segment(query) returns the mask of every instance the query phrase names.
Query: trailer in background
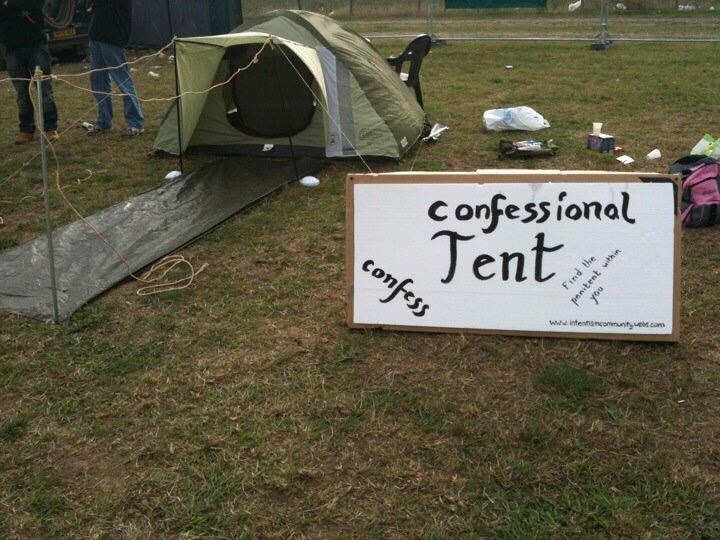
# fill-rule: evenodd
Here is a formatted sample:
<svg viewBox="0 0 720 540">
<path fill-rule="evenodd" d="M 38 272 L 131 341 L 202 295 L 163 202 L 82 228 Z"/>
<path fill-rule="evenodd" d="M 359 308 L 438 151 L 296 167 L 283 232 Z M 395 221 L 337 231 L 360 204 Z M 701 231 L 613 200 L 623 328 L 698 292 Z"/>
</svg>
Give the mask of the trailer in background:
<svg viewBox="0 0 720 540">
<path fill-rule="evenodd" d="M 241 0 L 133 0 L 133 27 L 129 46 L 136 48 L 159 48 L 169 43 L 173 37 L 190 37 L 223 34 L 231 31 L 243 22 Z"/>
<path fill-rule="evenodd" d="M 77 60 L 86 57 L 88 52 L 88 28 L 89 18 L 84 7 L 86 0 L 46 0 L 44 9 L 45 19 L 45 32 L 51 52 L 54 58 L 59 59 L 71 58 Z M 0 44 L 0 71 L 6 70 L 5 53 L 4 48 Z"/>
</svg>

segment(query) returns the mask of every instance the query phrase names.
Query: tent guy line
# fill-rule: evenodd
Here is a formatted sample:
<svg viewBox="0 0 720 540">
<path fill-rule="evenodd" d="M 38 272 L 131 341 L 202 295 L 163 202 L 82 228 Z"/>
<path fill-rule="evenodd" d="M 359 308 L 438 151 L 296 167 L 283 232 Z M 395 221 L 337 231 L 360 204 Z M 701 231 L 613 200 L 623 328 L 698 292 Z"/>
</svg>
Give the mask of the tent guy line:
<svg viewBox="0 0 720 540">
<path fill-rule="evenodd" d="M 208 263 L 203 263 L 197 272 L 193 265 L 181 255 L 167 255 L 154 264 L 148 271 L 141 275 L 136 275 L 133 271 L 130 263 L 117 247 L 112 244 L 75 206 L 66 195 L 61 184 L 61 165 L 54 145 L 45 132 L 41 130 L 41 135 L 50 151 L 54 162 L 54 169 L 55 187 L 65 204 L 93 234 L 97 236 L 118 258 L 127 270 L 127 275 L 134 280 L 145 285 L 137 290 L 137 295 L 144 296 L 184 289 L 192 284 L 196 276 L 208 267 Z M 189 272 L 187 276 L 171 281 L 161 281 L 170 271 L 180 264 L 185 264 Z M 34 110 L 35 118 L 39 118 L 37 98 L 33 92 L 33 85 L 30 83 L 30 100 Z M 164 270 L 156 278 L 152 275 L 164 268 Z M 33 76 L 33 80 L 42 78 Z"/>
<path fill-rule="evenodd" d="M 106 99 L 110 97 L 124 97 L 128 94 L 123 93 L 101 92 L 94 92 L 89 88 L 74 84 L 68 81 L 64 80 L 64 77 L 71 76 L 88 75 L 95 72 L 102 71 L 140 62 L 142 60 L 146 61 L 162 54 L 169 46 L 174 45 L 174 41 L 152 54 L 146 55 L 130 62 L 113 67 L 87 71 L 79 74 L 41 76 L 39 80 L 52 80 L 62 82 L 74 88 L 90 93 L 104 95 Z M 187 91 L 174 96 L 163 98 L 141 98 L 137 96 L 140 101 L 147 102 L 177 101 L 180 98 L 186 95 L 198 95 L 210 92 L 216 88 L 228 83 L 238 74 L 247 69 L 258 62 L 258 57 L 268 43 L 272 45 L 270 37 L 256 55 L 246 66 L 237 69 L 227 80 L 200 91 Z M 18 174 L 33 161 L 41 155 L 39 151 L 14 172 L 0 182 L 0 187 Z M 60 133 L 60 138 L 76 125 L 86 114 L 90 109 L 87 110 L 80 118 L 70 124 L 70 126 Z M 37 79 L 34 75 L 29 79 L 6 79 L 0 80 L 0 83 L 8 81 L 23 81 L 27 80 L 31 83 Z M 92 110 L 97 106 L 93 103 Z"/>
<path fill-rule="evenodd" d="M 330 112 L 323 103 L 323 100 L 319 98 L 310 85 L 304 79 L 297 68 L 292 61 L 286 54 L 281 47 L 276 47 L 297 74 L 300 79 L 312 95 L 316 102 L 327 115 L 328 119 L 333 123 L 338 130 L 340 134 L 347 142 L 369 172 L 371 174 L 376 174 L 369 165 L 344 131 L 339 123 Z"/>
<path fill-rule="evenodd" d="M 109 71 L 123 67 L 128 66 L 159 56 L 163 56 L 165 51 L 170 47 L 174 45 L 174 40 L 155 52 L 118 65 L 111 66 L 75 73 L 64 74 L 62 77 L 85 77 L 93 73 L 105 71 Z M 15 78 L 9 77 L 7 78 L 0 79 L 0 83 L 20 81 L 31 82 L 34 78 Z M 55 80 L 51 75 L 46 78 Z"/>
<path fill-rule="evenodd" d="M 160 97 L 142 98 L 136 96 L 139 101 L 144 102 L 151 102 L 174 101 L 180 98 L 190 95 L 199 95 L 208 93 L 227 84 L 232 81 L 235 76 L 251 67 L 259 62 L 258 56 L 268 44 L 272 44 L 271 38 L 268 38 L 256 55 L 248 64 L 234 71 L 227 79 L 205 89 L 197 91 L 185 91 L 169 97 Z M 52 75 L 48 76 L 42 76 L 40 80 L 49 80 L 58 81 L 85 92 L 110 97 L 125 97 L 130 95 L 126 93 L 104 92 L 93 91 L 92 89 L 71 83 L 63 78 L 65 76 Z"/>
<path fill-rule="evenodd" d="M 26 161 L 16 170 L 0 181 L 0 188 L 19 174 L 42 154 L 38 151 Z M 141 61 L 147 62 L 157 56 L 161 55 L 169 46 L 174 44 L 174 41 L 156 52 L 139 58 L 121 65 L 108 68 L 99 69 L 94 71 L 101 71 L 107 69 L 112 69 L 126 65 L 135 64 Z M 69 124 L 67 128 L 59 132 L 59 139 L 60 139 L 86 117 L 89 113 L 97 108 L 97 103 L 94 102 L 90 107 L 83 111 L 81 115 Z M 1 79 L 0 83 L 9 81 L 18 80 L 24 81 L 25 79 Z M 82 72 L 82 75 L 87 75 L 93 71 Z M 64 76 L 76 76 L 81 74 L 68 74 Z M 3 165 L 13 157 L 2 163 Z M 111 96 L 105 96 L 104 100 Z M 26 79 L 30 81 L 33 79 Z"/>
<path fill-rule="evenodd" d="M 184 95 L 192 106 L 186 123 L 174 127 L 174 117 L 168 113 L 155 141 L 155 151 L 181 155 L 186 147 L 180 136 L 187 129 L 191 137 L 200 120 L 225 120 L 213 135 L 225 135 L 226 139 L 199 136 L 191 142 L 193 147 L 224 145 L 232 152 L 233 144 L 241 152 L 264 141 L 276 143 L 281 138 L 289 139 L 295 177 L 299 178 L 294 141 L 297 135 L 300 141 L 299 151 L 310 155 L 323 151 L 323 157 L 358 157 L 370 174 L 375 175 L 365 159 L 367 155 L 400 158 L 419 140 L 427 117 L 411 91 L 377 51 L 358 36 L 339 27 L 326 30 L 331 21 L 313 14 L 288 12 L 254 31 L 190 40 L 174 39 L 176 70 L 179 63 L 186 84 L 177 86 L 173 96 L 146 98 L 140 101 L 165 101 L 185 104 Z M 208 268 L 204 263 L 197 269 L 180 255 L 162 259 L 147 273 L 140 270 L 159 256 L 171 253 L 185 243 L 167 244 L 166 239 L 153 238 L 152 245 L 146 251 L 136 250 L 137 243 L 103 228 L 99 215 L 83 216 L 70 199 L 61 182 L 64 171 L 56 145 L 42 136 L 52 156 L 55 188 L 64 204 L 79 220 L 63 228 L 63 233 L 76 231 L 95 252 L 109 250 L 104 259 L 110 279 L 99 291 L 87 291 L 71 276 L 80 252 L 67 253 L 64 268 L 71 281 L 60 286 L 52 282 L 51 287 L 65 295 L 79 293 L 83 303 L 120 279 L 130 278 L 145 285 L 135 292 L 142 295 L 191 286 L 195 276 Z M 268 165 L 258 167 L 247 161 L 245 190 L 232 199 L 234 206 L 217 214 L 223 220 L 284 183 L 288 167 L 283 166 L 281 178 L 270 184 L 259 181 Z M 221 164 L 200 173 L 205 183 L 195 186 L 189 177 L 182 180 L 205 197 L 210 182 L 218 183 L 212 171 L 222 173 L 226 187 L 234 189 L 235 166 Z M 142 207 L 130 213 L 124 205 L 117 205 L 101 215 L 128 222 L 127 235 L 147 234 L 145 223 L 138 230 L 132 219 L 145 219 Z M 30 81 L 56 80 L 82 91 L 107 98 L 126 94 L 109 92 L 96 93 L 59 75 L 44 75 L 39 71 Z M 176 204 L 186 185 L 167 183 L 158 188 L 158 194 L 166 193 Z M 177 62 L 184 55 L 197 56 L 198 49 L 211 53 L 209 63 L 204 56 L 194 65 Z M 191 275 L 180 279 L 166 277 L 180 265 L 186 265 Z M 43 96 L 30 85 L 32 107 L 39 113 Z M 194 214 L 191 219 L 201 233 L 208 230 L 205 221 Z M 276 101 L 261 115 L 256 114 L 258 106 L 274 96 Z M 19 294 L 11 292 L 5 299 L 12 306 Z M 35 249 L 31 243 L 18 249 L 19 254 Z M 314 167 L 312 159 L 304 159 L 303 167 L 308 170 Z M 301 43 L 292 39 L 298 32 L 306 40 Z M 185 112 L 178 108 L 178 118 L 185 118 Z M 278 51 L 285 61 L 275 62 Z M 277 152 L 267 159 L 281 157 L 281 152 Z M 287 89 L 293 97 L 287 105 Z M 161 51 L 140 60 L 157 57 Z"/>
<path fill-rule="evenodd" d="M 137 295 L 148 295 L 186 288 L 191 285 L 196 275 L 208 268 L 206 262 L 196 271 L 191 263 L 182 257 L 174 256 L 169 256 L 162 259 L 147 272 L 141 275 L 133 274 L 130 264 L 123 254 L 74 206 L 65 193 L 61 184 L 61 166 L 53 143 L 43 133 L 54 160 L 55 168 L 54 175 L 56 188 L 65 204 L 79 219 L 88 228 L 114 253 L 127 269 L 128 276 L 137 281 L 147 285 L 137 290 Z M 199 95 L 208 93 L 231 82 L 240 73 L 248 69 L 259 62 L 259 57 L 268 45 L 274 50 L 279 50 L 330 119 L 335 120 L 319 98 L 307 83 L 291 60 L 285 53 L 280 46 L 276 47 L 271 36 L 263 42 L 261 47 L 247 64 L 235 70 L 230 77 L 223 81 L 201 91 L 186 91 L 167 98 L 147 98 L 140 101 L 175 101 L 185 95 Z M 158 283 L 165 275 L 179 264 L 186 264 L 190 275 L 171 282 Z M 31 81 L 49 79 L 58 80 L 67 84 L 72 87 L 92 93 L 92 90 L 79 86 L 54 75 L 52 76 L 32 76 Z M 338 124 L 335 124 L 339 131 L 371 174 L 375 174 Z M 31 89 L 31 100 L 33 107 L 37 112 L 38 104 Z M 126 96 L 124 93 L 104 93 L 100 95 L 111 96 Z M 153 278 L 149 276 L 164 267 L 166 269 L 158 276 Z M 159 55 L 160 51 L 147 57 Z"/>
</svg>

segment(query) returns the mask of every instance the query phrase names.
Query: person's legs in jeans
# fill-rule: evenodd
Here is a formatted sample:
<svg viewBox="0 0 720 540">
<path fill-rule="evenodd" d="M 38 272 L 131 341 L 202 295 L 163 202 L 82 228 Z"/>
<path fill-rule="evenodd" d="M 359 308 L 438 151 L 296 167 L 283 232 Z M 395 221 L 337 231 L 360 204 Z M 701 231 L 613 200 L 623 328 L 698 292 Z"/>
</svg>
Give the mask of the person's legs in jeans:
<svg viewBox="0 0 720 540">
<path fill-rule="evenodd" d="M 54 97 L 51 80 L 42 81 L 43 103 L 44 131 L 49 132 L 56 131 L 58 122 L 58 112 Z M 34 64 L 40 67 L 44 75 L 48 76 L 52 74 L 51 65 L 51 54 L 47 43 L 43 43 L 33 48 Z"/>
<path fill-rule="evenodd" d="M 6 51 L 6 60 L 8 73 L 13 83 L 16 93 L 16 100 L 18 108 L 19 126 L 20 132 L 32 134 L 35 130 L 33 107 L 30 97 L 28 80 L 16 80 L 19 79 L 29 79 L 32 75 L 34 67 L 30 65 L 32 62 L 32 58 L 26 47 Z"/>
<path fill-rule="evenodd" d="M 99 129 L 110 129 L 112 126 L 112 99 L 110 95 L 111 90 L 110 75 L 106 69 L 102 71 L 92 71 L 90 76 L 91 80 L 91 88 L 98 103 L 98 112 L 96 124 Z M 91 40 L 89 44 L 91 59 L 91 70 L 101 70 L 111 65 L 105 57 L 103 43 Z"/>
<path fill-rule="evenodd" d="M 112 78 L 118 87 L 120 92 L 126 95 L 123 98 L 125 119 L 128 127 L 140 129 L 144 128 L 144 120 L 137 94 L 128 66 L 124 49 L 110 44 L 102 43 L 103 53 L 109 65 L 118 67 L 110 71 Z"/>
</svg>

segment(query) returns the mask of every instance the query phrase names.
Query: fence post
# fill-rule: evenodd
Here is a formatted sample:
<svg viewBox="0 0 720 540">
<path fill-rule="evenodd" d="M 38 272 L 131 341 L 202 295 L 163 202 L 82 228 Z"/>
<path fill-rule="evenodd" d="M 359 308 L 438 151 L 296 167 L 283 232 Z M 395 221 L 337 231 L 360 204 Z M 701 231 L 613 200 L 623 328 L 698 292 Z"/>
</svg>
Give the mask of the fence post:
<svg viewBox="0 0 720 540">
<path fill-rule="evenodd" d="M 611 46 L 611 42 L 608 29 L 609 25 L 608 21 L 609 15 L 609 0 L 600 0 L 600 33 L 598 42 L 591 44 L 591 49 L 596 50 L 606 50 Z"/>
<path fill-rule="evenodd" d="M 434 40 L 433 17 L 433 0 L 427 0 L 427 34 Z"/>
<path fill-rule="evenodd" d="M 435 33 L 434 29 L 433 8 L 434 0 L 427 0 L 427 35 L 431 37 L 431 42 L 434 46 L 445 45 L 448 41 L 443 39 L 438 39 Z"/>
<path fill-rule="evenodd" d="M 44 125 L 44 98 L 42 84 L 43 71 L 38 65 L 35 70 L 35 77 L 37 86 L 38 104 L 38 109 L 37 113 L 38 117 L 37 125 L 40 136 L 41 163 L 43 180 L 43 192 L 44 198 L 48 256 L 50 281 L 53 310 L 53 320 L 55 324 L 59 324 L 59 314 L 54 256 L 53 237 L 52 239 L 53 230 L 50 215 L 49 192 L 49 187 L 47 167 L 46 144 Z"/>
</svg>

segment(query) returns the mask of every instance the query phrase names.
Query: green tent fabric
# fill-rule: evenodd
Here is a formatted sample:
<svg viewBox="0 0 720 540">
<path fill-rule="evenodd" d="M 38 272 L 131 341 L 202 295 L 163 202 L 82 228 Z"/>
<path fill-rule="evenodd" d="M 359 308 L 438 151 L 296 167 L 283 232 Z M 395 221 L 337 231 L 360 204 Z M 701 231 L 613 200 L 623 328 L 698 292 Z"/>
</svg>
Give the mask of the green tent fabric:
<svg viewBox="0 0 720 540">
<path fill-rule="evenodd" d="M 411 91 L 401 80 L 380 54 L 362 37 L 328 17 L 306 11 L 283 11 L 246 31 L 216 36 L 176 39 L 176 47 L 179 87 L 182 97 L 179 105 L 181 134 L 178 140 L 178 107 L 173 105 L 159 130 L 155 142 L 156 150 L 174 154 L 191 149 L 204 149 L 227 153 L 253 153 L 268 145 L 281 148 L 291 144 L 297 153 L 330 157 L 349 157 L 359 155 L 401 158 L 420 137 L 426 117 Z M 261 51 L 258 62 L 241 71 L 256 52 Z"/>
</svg>

